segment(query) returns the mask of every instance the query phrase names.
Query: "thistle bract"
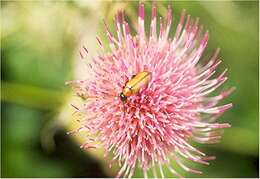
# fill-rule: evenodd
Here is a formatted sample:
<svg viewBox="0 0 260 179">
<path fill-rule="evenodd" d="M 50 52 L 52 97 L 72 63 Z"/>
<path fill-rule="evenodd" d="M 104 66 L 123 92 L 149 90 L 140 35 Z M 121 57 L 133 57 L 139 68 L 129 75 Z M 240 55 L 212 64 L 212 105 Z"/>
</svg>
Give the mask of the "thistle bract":
<svg viewBox="0 0 260 179">
<path fill-rule="evenodd" d="M 132 177 L 136 165 L 142 169 L 145 177 L 147 177 L 147 171 L 152 170 L 153 176 L 157 176 L 157 166 L 162 177 L 165 177 L 161 166 L 165 166 L 175 175 L 181 177 L 171 165 L 170 160 L 176 161 L 180 167 L 189 172 L 200 173 L 200 171 L 190 168 L 182 162 L 184 158 L 201 164 L 210 164 L 207 162 L 215 157 L 208 156 L 190 144 L 192 140 L 201 143 L 217 143 L 221 137 L 220 129 L 229 127 L 229 123 L 216 123 L 216 119 L 233 104 L 217 105 L 219 101 L 229 95 L 232 89 L 225 90 L 216 96 L 208 96 L 212 92 L 226 81 L 225 71 L 213 78 L 216 68 L 221 62 L 218 58 L 219 49 L 217 49 L 205 65 L 198 64 L 208 41 L 208 31 L 204 32 L 197 19 L 193 19 L 183 11 L 173 37 L 169 37 L 172 21 L 172 12 L 169 6 L 165 19 L 160 17 L 160 31 L 156 31 L 157 21 L 156 6 L 153 4 L 149 36 L 145 34 L 144 19 L 144 5 L 140 4 L 139 8 L 138 27 L 136 36 L 131 35 L 129 26 L 124 17 L 123 12 L 118 12 L 115 21 L 116 35 L 113 35 L 105 24 L 111 51 L 93 58 L 88 64 L 90 77 L 85 80 L 67 82 L 72 85 L 76 94 L 84 99 L 83 105 L 75 108 L 83 113 L 84 118 L 81 122 L 81 127 L 76 131 L 87 131 L 89 135 L 88 140 L 81 146 L 85 148 L 103 146 L 107 153 L 111 151 L 114 155 L 113 159 L 121 164 L 117 177 Z M 123 103 L 119 96 L 127 82 L 136 74 L 143 71 L 151 71 L 151 78 L 147 86 L 142 88 L 136 93 L 129 97 Z M 99 45 L 103 48 L 102 42 L 98 39 Z M 88 50 L 84 47 L 85 53 Z"/>
</svg>

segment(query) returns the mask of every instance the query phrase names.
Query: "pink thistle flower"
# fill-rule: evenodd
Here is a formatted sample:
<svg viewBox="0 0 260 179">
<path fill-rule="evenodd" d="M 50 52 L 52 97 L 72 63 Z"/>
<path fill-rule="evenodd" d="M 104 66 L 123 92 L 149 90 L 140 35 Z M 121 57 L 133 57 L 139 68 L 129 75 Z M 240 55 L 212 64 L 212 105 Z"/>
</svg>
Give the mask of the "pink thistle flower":
<svg viewBox="0 0 260 179">
<path fill-rule="evenodd" d="M 234 88 L 225 90 L 218 95 L 213 97 L 208 95 L 228 80 L 225 76 L 226 70 L 215 78 L 212 77 L 221 61 L 218 58 L 219 49 L 218 48 L 205 66 L 197 64 L 208 42 L 208 30 L 204 33 L 197 19 L 193 19 L 183 11 L 176 29 L 175 34 L 172 39 L 168 37 L 172 22 L 172 12 L 169 6 L 165 20 L 160 17 L 160 27 L 159 36 L 157 36 L 156 25 L 157 21 L 156 6 L 153 5 L 151 18 L 150 35 L 146 37 L 144 23 L 144 4 L 139 5 L 138 29 L 136 37 L 130 34 L 129 25 L 124 19 L 123 13 L 119 12 L 116 17 L 115 23 L 117 34 L 117 38 L 113 36 L 106 26 L 106 31 L 110 46 L 112 51 L 95 57 L 88 65 L 91 77 L 85 80 L 67 82 L 72 85 L 77 95 L 84 99 L 83 107 L 75 107 L 77 111 L 85 113 L 81 127 L 75 131 L 87 131 L 91 136 L 82 147 L 87 148 L 103 145 L 107 153 L 113 152 L 114 156 L 113 160 L 118 160 L 122 165 L 117 177 L 125 176 L 132 177 L 136 165 L 142 168 L 145 177 L 147 177 L 147 171 L 151 169 L 154 177 L 157 177 L 157 167 L 159 167 L 160 175 L 164 177 L 162 166 L 166 166 L 175 176 L 182 177 L 170 164 L 171 158 L 175 161 L 186 171 L 200 174 L 200 171 L 190 168 L 183 163 L 183 158 L 202 164 L 209 165 L 208 161 L 215 158 L 212 156 L 208 156 L 191 145 L 192 140 L 201 143 L 217 143 L 221 137 L 220 129 L 230 127 L 229 123 L 216 123 L 215 120 L 225 111 L 230 108 L 232 104 L 217 106 L 218 102 L 230 94 Z M 129 96 L 125 102 L 120 99 L 119 95 L 128 81 L 136 74 L 143 71 L 151 71 L 151 78 L 146 86 L 142 87 L 138 92 Z M 84 52 L 88 52 L 85 46 L 79 54 L 83 57 Z M 97 39 L 100 46 L 104 50 L 101 40 Z"/>
</svg>

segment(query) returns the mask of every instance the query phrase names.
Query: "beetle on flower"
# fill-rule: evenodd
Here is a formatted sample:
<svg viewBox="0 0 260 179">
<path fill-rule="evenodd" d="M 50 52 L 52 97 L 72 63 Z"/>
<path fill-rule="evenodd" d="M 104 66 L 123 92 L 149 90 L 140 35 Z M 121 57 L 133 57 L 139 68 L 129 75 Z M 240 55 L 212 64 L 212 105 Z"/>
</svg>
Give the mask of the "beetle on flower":
<svg viewBox="0 0 260 179">
<path fill-rule="evenodd" d="M 219 49 L 216 50 L 206 65 L 199 65 L 198 63 L 208 42 L 208 31 L 204 32 L 197 19 L 193 19 L 183 11 L 173 37 L 169 38 L 172 21 L 172 12 L 170 7 L 168 8 L 166 18 L 160 18 L 160 30 L 158 34 L 156 29 L 157 19 L 156 6 L 153 4 L 151 19 L 150 32 L 148 37 L 145 33 L 144 20 L 144 5 L 140 3 L 137 34 L 133 37 L 121 11 L 117 14 L 115 22 L 117 37 L 112 34 L 105 24 L 111 51 L 94 58 L 88 65 L 91 78 L 84 80 L 72 81 L 67 83 L 71 84 L 77 95 L 84 99 L 84 105 L 75 108 L 85 114 L 80 128 L 75 131 L 87 131 L 91 137 L 81 146 L 84 148 L 95 147 L 101 143 L 105 149 L 106 153 L 113 152 L 114 156 L 113 160 L 118 160 L 121 166 L 117 177 L 131 177 L 134 173 L 135 167 L 139 166 L 143 171 L 145 177 L 147 177 L 147 171 L 152 170 L 153 176 L 157 178 L 157 166 L 162 177 L 164 177 L 163 166 L 167 167 L 175 176 L 182 177 L 171 165 L 171 160 L 176 161 L 180 167 L 187 171 L 200 174 L 202 172 L 191 168 L 184 164 L 183 158 L 202 164 L 208 165 L 213 156 L 208 156 L 190 144 L 191 140 L 201 143 L 214 143 L 219 142 L 221 135 L 221 129 L 231 126 L 227 123 L 216 123 L 216 119 L 225 111 L 230 108 L 232 104 L 217 106 L 218 103 L 232 92 L 233 88 L 225 90 L 216 96 L 208 96 L 228 79 L 225 76 L 226 70 L 213 79 L 216 68 L 221 62 L 218 58 Z M 98 38 L 99 45 L 103 45 Z M 85 53 L 88 50 L 84 47 Z"/>
</svg>

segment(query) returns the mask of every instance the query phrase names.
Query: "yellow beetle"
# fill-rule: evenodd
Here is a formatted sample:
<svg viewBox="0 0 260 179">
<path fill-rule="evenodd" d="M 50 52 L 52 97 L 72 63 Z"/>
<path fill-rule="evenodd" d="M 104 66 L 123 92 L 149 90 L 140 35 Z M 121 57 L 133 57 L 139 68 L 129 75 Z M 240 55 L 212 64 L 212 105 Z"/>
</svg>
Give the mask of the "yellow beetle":
<svg viewBox="0 0 260 179">
<path fill-rule="evenodd" d="M 126 101 L 127 97 L 128 97 L 136 93 L 143 87 L 147 85 L 151 78 L 151 72 L 143 71 L 144 72 L 140 72 L 135 75 L 133 75 L 132 79 L 129 80 L 126 84 L 123 90 L 119 95 L 122 102 Z"/>
</svg>

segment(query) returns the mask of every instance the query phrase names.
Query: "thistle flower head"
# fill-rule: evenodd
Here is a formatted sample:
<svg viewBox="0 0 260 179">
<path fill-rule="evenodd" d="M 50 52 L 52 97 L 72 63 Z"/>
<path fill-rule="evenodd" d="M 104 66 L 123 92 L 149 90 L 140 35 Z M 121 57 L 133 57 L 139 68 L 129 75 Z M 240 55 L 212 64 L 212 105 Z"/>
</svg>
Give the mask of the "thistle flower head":
<svg viewBox="0 0 260 179">
<path fill-rule="evenodd" d="M 204 32 L 197 19 L 193 19 L 183 11 L 173 37 L 169 37 L 172 21 L 172 12 L 169 6 L 166 18 L 160 18 L 160 29 L 157 34 L 157 21 L 156 6 L 153 4 L 149 36 L 145 34 L 144 19 L 144 5 L 140 4 L 139 8 L 138 27 L 136 36 L 131 35 L 128 23 L 124 19 L 123 11 L 118 13 L 115 20 L 116 36 L 112 35 L 106 25 L 106 31 L 111 51 L 98 56 L 88 63 L 90 78 L 83 80 L 69 82 L 73 87 L 77 95 L 84 99 L 83 105 L 75 108 L 85 114 L 79 130 L 86 130 L 92 136 L 81 146 L 85 148 L 97 147 L 97 142 L 103 145 L 107 153 L 111 151 L 114 155 L 113 160 L 117 160 L 122 164 L 117 176 L 132 176 L 136 166 L 141 167 L 146 178 L 147 171 L 151 169 L 154 176 L 158 176 L 156 172 L 158 167 L 163 178 L 162 166 L 166 166 L 175 176 L 180 176 L 171 165 L 170 160 L 176 161 L 180 167 L 189 172 L 200 173 L 200 171 L 190 168 L 183 162 L 183 158 L 202 164 L 206 164 L 215 157 L 207 156 L 190 144 L 191 140 L 201 143 L 217 143 L 221 137 L 220 129 L 229 127 L 229 123 L 220 123 L 214 122 L 223 112 L 232 106 L 231 104 L 217 106 L 218 102 L 230 94 L 232 89 L 225 90 L 216 96 L 208 96 L 212 92 L 226 81 L 225 72 L 213 78 L 216 68 L 221 62 L 218 58 L 219 49 L 216 50 L 205 66 L 198 63 L 208 42 L 208 31 Z M 145 86 L 140 87 L 137 92 L 131 95 L 123 102 L 119 96 L 128 81 L 135 75 L 146 70 L 151 73 L 151 77 Z M 103 48 L 102 44 L 98 38 L 99 45 Z"/>
</svg>

